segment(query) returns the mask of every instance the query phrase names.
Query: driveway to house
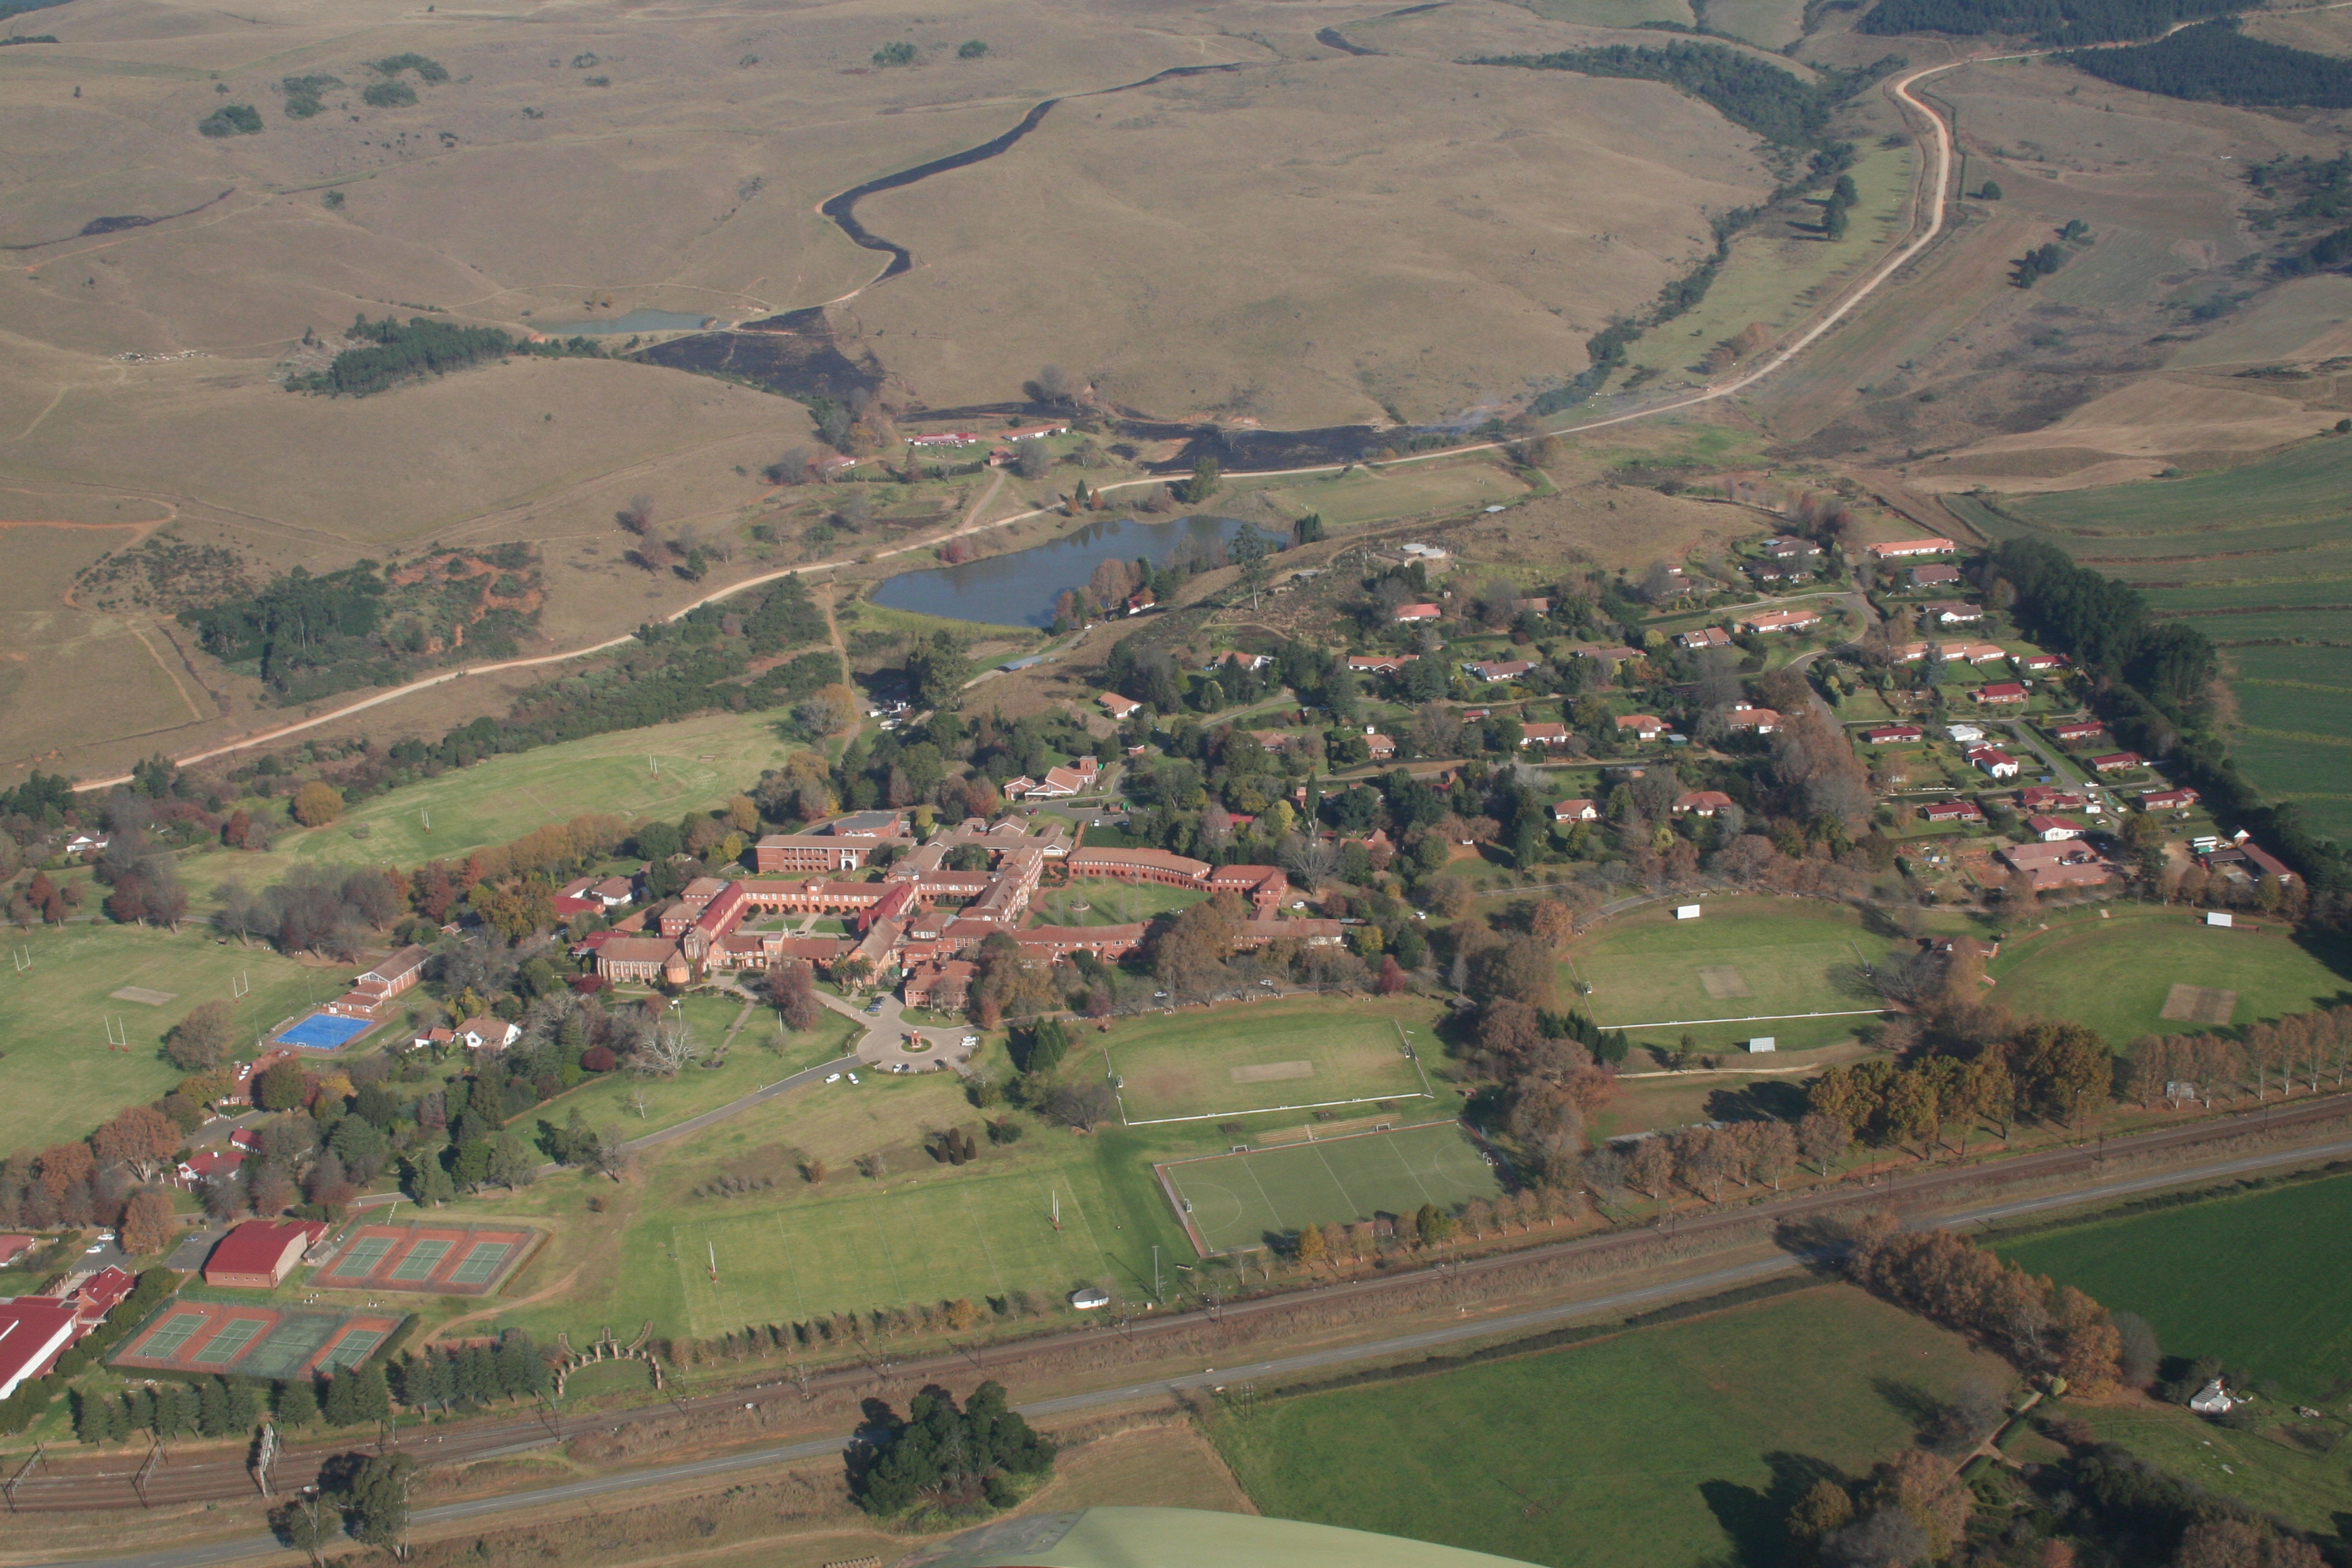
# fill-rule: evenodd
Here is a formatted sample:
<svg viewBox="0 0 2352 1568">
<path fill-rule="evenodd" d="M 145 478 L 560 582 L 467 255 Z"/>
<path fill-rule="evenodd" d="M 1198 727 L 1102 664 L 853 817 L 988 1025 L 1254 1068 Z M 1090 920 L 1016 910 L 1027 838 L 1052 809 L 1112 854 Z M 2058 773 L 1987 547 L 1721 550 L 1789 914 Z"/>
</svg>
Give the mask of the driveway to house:
<svg viewBox="0 0 2352 1568">
<path fill-rule="evenodd" d="M 878 1006 L 861 1007 L 819 989 L 814 995 L 824 1005 L 867 1026 L 854 1050 L 858 1060 L 883 1072 L 904 1068 L 918 1071 L 942 1065 L 962 1071 L 976 1047 L 966 1047 L 964 1041 L 974 1034 L 963 1026 L 919 1026 L 904 1020 L 905 1005 L 898 997 L 884 993 L 876 997 Z M 927 1048 L 917 1052 L 904 1048 L 903 1042 L 908 1036 L 919 1037 Z"/>
</svg>

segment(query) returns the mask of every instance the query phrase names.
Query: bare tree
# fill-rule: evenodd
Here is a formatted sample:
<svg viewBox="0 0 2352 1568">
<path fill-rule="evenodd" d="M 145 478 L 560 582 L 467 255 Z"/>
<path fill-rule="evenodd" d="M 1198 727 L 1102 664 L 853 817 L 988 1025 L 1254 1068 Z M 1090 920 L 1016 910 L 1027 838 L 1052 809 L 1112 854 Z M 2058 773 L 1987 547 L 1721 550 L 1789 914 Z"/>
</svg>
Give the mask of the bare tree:
<svg viewBox="0 0 2352 1568">
<path fill-rule="evenodd" d="M 704 1053 L 688 1022 L 674 1014 L 660 1018 L 634 1053 L 632 1064 L 641 1073 L 672 1079 Z"/>
<path fill-rule="evenodd" d="M 655 503 L 650 496 L 640 494 L 632 497 L 625 505 L 615 512 L 615 521 L 625 531 L 640 537 L 647 535 L 652 528 L 655 515 Z"/>
<path fill-rule="evenodd" d="M 1317 888 L 1337 871 L 1339 854 L 1329 840 L 1318 835 L 1294 835 L 1286 836 L 1277 850 L 1277 862 L 1308 889 Z"/>
</svg>

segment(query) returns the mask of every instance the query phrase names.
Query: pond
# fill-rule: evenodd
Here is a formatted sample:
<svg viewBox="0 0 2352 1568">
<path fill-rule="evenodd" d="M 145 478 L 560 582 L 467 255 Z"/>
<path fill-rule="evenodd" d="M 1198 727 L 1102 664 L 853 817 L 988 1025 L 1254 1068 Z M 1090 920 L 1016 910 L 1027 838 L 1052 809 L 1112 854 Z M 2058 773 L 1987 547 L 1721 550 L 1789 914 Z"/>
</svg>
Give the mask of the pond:
<svg viewBox="0 0 2352 1568">
<path fill-rule="evenodd" d="M 872 595 L 883 606 L 943 617 L 989 624 L 1044 627 L 1051 625 L 1059 595 L 1087 584 L 1097 565 L 1105 560 L 1148 558 L 1162 565 L 1181 553 L 1206 552 L 1236 536 L 1247 524 L 1236 520 L 1193 516 L 1164 521 L 1144 521 L 1131 518 L 1089 524 L 1071 533 L 1028 549 L 984 560 L 897 575 L 885 581 Z"/>
<path fill-rule="evenodd" d="M 616 318 L 539 325 L 537 331 L 554 336 L 643 334 L 662 331 L 699 331 L 718 320 L 706 312 L 685 313 L 638 308 Z"/>
</svg>

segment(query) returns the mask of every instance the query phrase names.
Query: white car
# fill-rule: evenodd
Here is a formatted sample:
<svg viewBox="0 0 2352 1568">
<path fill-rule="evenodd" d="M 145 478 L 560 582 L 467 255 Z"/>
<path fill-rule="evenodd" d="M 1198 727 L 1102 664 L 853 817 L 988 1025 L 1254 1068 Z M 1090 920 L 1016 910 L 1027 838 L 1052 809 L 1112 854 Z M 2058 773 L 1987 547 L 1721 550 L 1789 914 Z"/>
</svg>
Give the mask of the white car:
<svg viewBox="0 0 2352 1568">
<path fill-rule="evenodd" d="M 979 1036 L 973 1035 L 967 1035 L 962 1038 L 961 1045 L 966 1047 L 976 1047 L 980 1043 Z"/>
<path fill-rule="evenodd" d="M 838 1082 L 843 1076 L 839 1071 L 829 1075 L 824 1079 L 824 1083 L 830 1084 Z"/>
<path fill-rule="evenodd" d="M 847 1074 L 847 1081 L 852 1085 L 857 1085 L 860 1081 L 857 1076 L 854 1072 Z"/>
<path fill-rule="evenodd" d="M 86 1255 L 92 1255 L 100 1253 L 105 1250 L 104 1244 L 96 1244 L 84 1248 Z"/>
</svg>

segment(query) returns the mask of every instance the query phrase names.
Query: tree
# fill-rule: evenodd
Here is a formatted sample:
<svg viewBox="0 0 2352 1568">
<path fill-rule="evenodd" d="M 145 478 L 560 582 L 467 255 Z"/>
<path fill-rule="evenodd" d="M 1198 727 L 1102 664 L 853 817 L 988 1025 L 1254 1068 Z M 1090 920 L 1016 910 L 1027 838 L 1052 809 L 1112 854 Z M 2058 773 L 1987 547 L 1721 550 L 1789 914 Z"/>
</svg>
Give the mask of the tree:
<svg viewBox="0 0 2352 1568">
<path fill-rule="evenodd" d="M 2020 1035 L 2011 1055 L 2021 1097 L 2036 1114 L 2050 1116 L 2070 1126 L 2086 1110 L 2107 1100 L 2113 1087 L 2114 1058 L 2096 1033 L 2079 1025 L 2044 1022 L 2032 1025 Z"/>
<path fill-rule="evenodd" d="M 296 1061 L 287 1060 L 276 1064 L 256 1076 L 251 1086 L 254 1102 L 262 1109 L 274 1111 L 290 1110 L 302 1104 L 309 1092 L 309 1076 Z"/>
<path fill-rule="evenodd" d="M 1576 921 L 1574 913 L 1566 903 L 1551 899 L 1538 900 L 1529 915 L 1529 930 L 1538 942 L 1556 951 L 1564 946 L 1575 934 Z"/>
<path fill-rule="evenodd" d="M 1799 1123 L 1796 1130 L 1797 1143 L 1801 1155 L 1813 1163 L 1820 1173 L 1826 1175 L 1830 1163 L 1843 1154 L 1853 1137 L 1853 1125 L 1839 1117 L 1816 1110 L 1807 1114 Z"/>
<path fill-rule="evenodd" d="M 236 1037 L 235 1008 L 227 1002 L 216 1000 L 197 1005 L 172 1029 L 165 1041 L 165 1054 L 173 1065 L 189 1073 L 207 1072 L 223 1063 Z"/>
<path fill-rule="evenodd" d="M 1664 1137 L 1651 1136 L 1637 1141 L 1626 1156 L 1626 1177 L 1635 1187 L 1653 1199 L 1662 1196 L 1675 1167 L 1673 1151 Z"/>
<path fill-rule="evenodd" d="M 409 1491 L 418 1462 L 405 1452 L 367 1457 L 352 1479 L 345 1507 L 352 1533 L 363 1542 L 391 1549 L 399 1559 L 406 1560 L 410 1513 Z"/>
<path fill-rule="evenodd" d="M 143 1187 L 131 1195 L 119 1228 L 123 1250 L 132 1256 L 145 1256 L 162 1251 L 170 1240 L 173 1211 L 169 1195 L 155 1188 Z"/>
<path fill-rule="evenodd" d="M 1107 1083 L 1090 1082 L 1082 1085 L 1056 1087 L 1048 1097 L 1045 1108 L 1045 1113 L 1055 1121 L 1086 1132 L 1118 1113 L 1117 1095 Z"/>
<path fill-rule="evenodd" d="M 179 1148 L 182 1135 L 177 1123 L 159 1110 L 144 1105 L 129 1107 L 92 1134 L 92 1149 L 100 1163 L 128 1166 L 142 1182 L 150 1178 Z"/>
<path fill-rule="evenodd" d="M 1303 1266 L 1310 1267 L 1327 1261 L 1328 1250 L 1323 1235 L 1319 1227 L 1310 1226 L 1301 1229 L 1297 1234 L 1296 1243 L 1296 1256 Z"/>
<path fill-rule="evenodd" d="M 852 1495 L 861 1508 L 876 1517 L 891 1517 L 926 1501 L 951 1508 L 1008 1507 L 1019 1498 L 1009 1478 L 1034 1479 L 1052 1473 L 1055 1445 L 1032 1431 L 1024 1418 L 1009 1407 L 1003 1385 L 989 1380 L 974 1390 L 969 1406 L 960 1410 L 951 1393 L 940 1385 L 928 1385 L 913 1398 L 903 1422 L 885 1407 L 852 1444 L 845 1456 Z"/>
<path fill-rule="evenodd" d="M 509 1131 L 500 1135 L 492 1144 L 486 1172 L 489 1180 L 512 1190 L 530 1184 L 537 1179 L 537 1163 L 528 1147 L 518 1134 Z"/>
<path fill-rule="evenodd" d="M 315 1568 L 323 1563 L 320 1548 L 331 1541 L 333 1533 L 321 1517 L 327 1505 L 323 1495 L 315 1491 L 292 1499 L 268 1513 L 269 1527 L 283 1546 L 303 1552 Z"/>
<path fill-rule="evenodd" d="M 302 785 L 294 795 L 289 809 L 296 821 L 306 826 L 318 826 L 332 821 L 341 814 L 344 802 L 341 793 L 322 781 L 313 780 Z"/>
</svg>

